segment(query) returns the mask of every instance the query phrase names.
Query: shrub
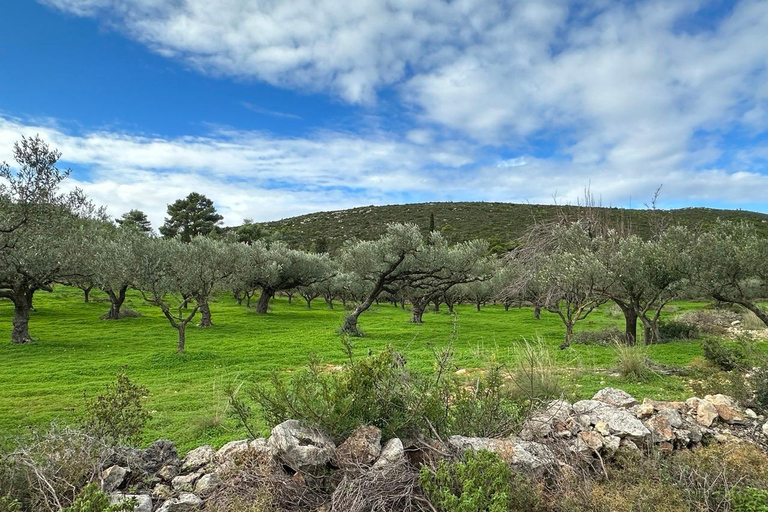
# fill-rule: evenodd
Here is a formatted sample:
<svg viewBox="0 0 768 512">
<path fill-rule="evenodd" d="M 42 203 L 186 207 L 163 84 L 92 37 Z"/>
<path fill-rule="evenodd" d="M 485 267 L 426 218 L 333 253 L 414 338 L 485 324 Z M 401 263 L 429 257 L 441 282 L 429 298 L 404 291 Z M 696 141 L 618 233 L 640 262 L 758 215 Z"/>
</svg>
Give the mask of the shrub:
<svg viewBox="0 0 768 512">
<path fill-rule="evenodd" d="M 721 339 L 711 337 L 704 340 L 702 347 L 705 359 L 722 370 L 729 371 L 739 369 L 744 369 L 749 366 L 747 354 L 742 345 L 736 344 L 726 344 Z"/>
<path fill-rule="evenodd" d="M 360 425 L 373 425 L 381 428 L 385 438 L 394 437 L 409 438 L 420 434 L 444 436 L 456 433 L 495 436 L 509 434 L 519 415 L 519 408 L 501 375 L 503 367 L 494 364 L 471 383 L 464 383 L 452 371 L 452 353 L 450 349 L 436 353 L 436 366 L 431 372 L 417 373 L 409 370 L 403 357 L 390 347 L 380 353 L 356 359 L 350 356 L 350 362 L 338 371 L 330 371 L 313 356 L 308 367 L 286 378 L 274 373 L 269 384 L 255 386 L 246 393 L 261 410 L 268 423 L 273 425 L 289 419 L 297 419 L 322 429 L 338 439 L 345 438 Z M 232 391 L 230 397 L 233 410 L 252 435 L 253 431 L 249 424 L 251 413 L 249 405 Z"/>
<path fill-rule="evenodd" d="M 677 317 L 676 322 L 684 323 L 696 328 L 700 334 L 721 335 L 725 334 L 733 322 L 741 319 L 740 313 L 723 309 L 716 310 L 700 309 L 687 312 Z"/>
<path fill-rule="evenodd" d="M 76 429 L 59 427 L 55 424 L 43 432 L 34 431 L 26 441 L 20 443 L 6 458 L 0 480 L 3 493 L 20 502 L 25 510 L 57 512 L 73 503 L 77 496 L 77 492 L 99 476 L 106 460 L 110 457 L 111 452 L 101 439 Z"/>
<path fill-rule="evenodd" d="M 126 500 L 116 505 L 110 505 L 110 499 L 108 495 L 100 491 L 96 483 L 89 483 L 81 492 L 70 507 L 63 509 L 62 512 L 132 512 L 137 504 L 135 499 Z"/>
<path fill-rule="evenodd" d="M 768 512 L 768 490 L 751 487 L 745 487 L 741 488 L 733 488 L 729 495 L 733 512 Z"/>
<path fill-rule="evenodd" d="M 87 430 L 113 444 L 137 444 L 150 415 L 143 407 L 143 403 L 149 392 L 147 388 L 136 384 L 128 378 L 124 371 L 117 375 L 116 381 L 107 385 L 104 393 L 86 404 L 84 425 Z"/>
<path fill-rule="evenodd" d="M 631 381 L 640 382 L 649 380 L 654 374 L 651 368 L 651 362 L 647 355 L 647 351 L 644 347 L 638 346 L 632 346 L 621 344 L 616 345 L 618 371 L 622 377 Z"/>
<path fill-rule="evenodd" d="M 763 363 L 760 367 L 753 370 L 749 378 L 749 382 L 753 391 L 754 401 L 755 405 L 764 411 L 768 411 L 768 367 L 766 367 L 767 361 L 763 361 Z"/>
<path fill-rule="evenodd" d="M 437 510 L 445 512 L 489 512 L 534 511 L 541 508 L 540 496 L 524 477 L 513 474 L 504 461 L 495 453 L 484 451 L 467 451 L 461 461 L 457 462 L 440 461 L 435 469 L 425 465 L 420 472 L 420 483 L 428 499 Z"/>
<path fill-rule="evenodd" d="M 699 330 L 697 326 L 690 323 L 678 321 L 668 321 L 659 323 L 659 333 L 663 341 L 670 340 L 683 340 L 694 339 L 699 336 Z"/>
<path fill-rule="evenodd" d="M 586 331 L 575 333 L 571 336 L 571 343 L 576 344 L 588 345 L 611 346 L 618 343 L 622 343 L 626 340 L 625 333 L 616 329 L 604 329 L 606 330 L 594 331 Z"/>
</svg>

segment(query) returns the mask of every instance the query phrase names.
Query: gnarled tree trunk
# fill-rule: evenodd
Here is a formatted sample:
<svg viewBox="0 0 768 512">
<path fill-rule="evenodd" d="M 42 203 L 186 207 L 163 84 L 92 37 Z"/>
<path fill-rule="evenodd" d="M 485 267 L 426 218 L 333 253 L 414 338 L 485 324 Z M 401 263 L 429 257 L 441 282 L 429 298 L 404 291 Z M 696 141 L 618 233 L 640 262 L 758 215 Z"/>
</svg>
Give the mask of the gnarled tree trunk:
<svg viewBox="0 0 768 512">
<path fill-rule="evenodd" d="M 123 284 L 116 294 L 111 288 L 105 288 L 104 290 L 107 294 L 110 300 L 110 309 L 102 318 L 110 320 L 116 320 L 120 318 L 120 310 L 126 298 L 126 294 L 128 286 Z"/>
<path fill-rule="evenodd" d="M 33 341 L 29 334 L 30 302 L 25 293 L 21 292 L 16 294 L 13 300 L 14 308 L 13 327 L 11 337 L 11 342 L 18 344 L 23 344 Z"/>
<path fill-rule="evenodd" d="M 269 303 L 271 299 L 274 295 L 276 291 L 266 288 L 262 288 L 262 291 L 256 306 L 256 313 L 261 314 L 267 314 L 268 310 Z M 289 302 L 290 304 L 290 297 Z"/>
<path fill-rule="evenodd" d="M 213 326 L 210 309 L 207 300 L 199 300 L 199 307 L 201 315 L 201 321 L 198 327 L 209 327 Z"/>
</svg>

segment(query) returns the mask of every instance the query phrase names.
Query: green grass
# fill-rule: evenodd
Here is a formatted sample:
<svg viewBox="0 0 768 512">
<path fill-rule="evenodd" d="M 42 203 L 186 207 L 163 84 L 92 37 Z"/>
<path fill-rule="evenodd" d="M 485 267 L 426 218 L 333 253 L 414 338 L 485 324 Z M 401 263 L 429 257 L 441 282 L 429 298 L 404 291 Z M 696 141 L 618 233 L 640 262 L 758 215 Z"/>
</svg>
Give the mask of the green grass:
<svg viewBox="0 0 768 512">
<path fill-rule="evenodd" d="M 143 316 L 108 322 L 98 319 L 108 308 L 104 295 L 93 293 L 91 304 L 83 304 L 81 291 L 59 286 L 53 294 L 37 293 L 30 331 L 38 341 L 27 345 L 13 345 L 8 341 L 0 343 L 0 435 L 15 435 L 31 425 L 43 425 L 51 421 L 74 422 L 82 409 L 84 395 L 93 397 L 124 367 L 131 378 L 150 389 L 149 408 L 154 414 L 144 438 L 147 443 L 159 437 L 171 439 L 183 450 L 205 443 L 216 445 L 244 436 L 234 421 L 221 412 L 226 400 L 222 389 L 235 379 L 264 380 L 271 371 L 291 371 L 306 364 L 309 351 L 315 351 L 324 363 L 338 364 L 346 360 L 337 331 L 344 313 L 340 308 L 330 312 L 319 299 L 309 311 L 302 300 L 289 305 L 285 298 L 276 299 L 268 316 L 259 316 L 224 295 L 211 305 L 215 327 L 205 329 L 189 326 L 186 354 L 175 354 L 176 333 L 158 310 L 145 304 L 138 295 L 130 295 L 126 305 Z M 530 309 L 512 309 L 506 313 L 501 306 L 490 306 L 477 313 L 472 306 L 458 307 L 458 335 L 454 345 L 457 368 L 478 368 L 491 353 L 510 364 L 517 347 L 525 340 L 543 339 L 562 371 L 565 382 L 579 396 L 587 397 L 606 385 L 619 386 L 640 397 L 678 399 L 690 392 L 679 377 L 655 378 L 643 383 L 629 383 L 605 370 L 614 367 L 616 354 L 613 347 L 577 346 L 565 351 L 556 350 L 564 331 L 557 316 L 543 313 L 541 320 L 535 320 Z M 432 365 L 434 349 L 448 345 L 455 322 L 446 311 L 425 314 L 423 326 L 408 323 L 410 313 L 389 305 L 381 305 L 362 315 L 360 324 L 367 337 L 354 340 L 357 354 L 380 350 L 389 343 L 404 353 L 411 368 L 426 369 Z M 649 356 L 658 363 L 682 365 L 703 354 L 698 341 L 649 346 Z M 621 326 L 622 320 L 603 308 L 578 325 L 577 331 Z M 10 336 L 12 305 L 3 300 L 0 304 L 0 332 Z M 678 303 L 678 310 L 699 307 L 694 303 Z"/>
</svg>

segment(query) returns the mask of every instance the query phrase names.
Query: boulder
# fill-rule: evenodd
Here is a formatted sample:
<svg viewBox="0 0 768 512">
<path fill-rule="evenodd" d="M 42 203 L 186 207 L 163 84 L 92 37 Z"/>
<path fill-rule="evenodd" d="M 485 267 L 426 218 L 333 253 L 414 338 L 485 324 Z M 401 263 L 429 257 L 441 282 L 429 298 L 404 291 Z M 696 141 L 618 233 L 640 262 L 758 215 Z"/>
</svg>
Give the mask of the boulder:
<svg viewBox="0 0 768 512">
<path fill-rule="evenodd" d="M 212 447 L 208 445 L 204 445 L 188 452 L 182 463 L 181 472 L 186 473 L 196 471 L 210 464 L 214 460 L 216 453 Z"/>
<path fill-rule="evenodd" d="M 673 429 L 682 427 L 683 423 L 683 419 L 679 411 L 675 408 L 670 407 L 670 408 L 661 409 L 657 415 L 665 417 Z"/>
<path fill-rule="evenodd" d="M 249 452 L 249 440 L 238 440 L 229 442 L 224 445 L 216 452 L 215 456 L 216 462 L 222 463 L 239 457 L 243 454 Z"/>
<path fill-rule="evenodd" d="M 587 431 L 579 433 L 578 438 L 582 440 L 590 450 L 595 451 L 600 451 L 603 447 L 604 443 L 604 439 L 603 435 L 596 431 Z"/>
<path fill-rule="evenodd" d="M 191 492 L 194 490 L 195 482 L 199 479 L 201 475 L 197 473 L 190 473 L 192 474 L 182 475 L 178 476 L 172 479 L 172 488 L 177 491 L 182 491 Z"/>
<path fill-rule="evenodd" d="M 701 425 L 705 427 L 710 427 L 719 415 L 717 410 L 713 404 L 706 400 L 699 400 L 696 411 L 696 421 Z"/>
<path fill-rule="evenodd" d="M 199 478 L 196 483 L 194 489 L 195 494 L 204 497 L 210 494 L 223 484 L 218 475 L 212 473 L 210 474 L 206 474 Z"/>
<path fill-rule="evenodd" d="M 152 512 L 153 505 L 151 497 L 147 495 L 126 494 L 118 493 L 113 493 L 110 497 L 110 505 L 119 505 L 128 500 L 134 499 L 137 503 L 132 512 Z"/>
<path fill-rule="evenodd" d="M 168 482 L 172 481 L 178 474 L 179 468 L 174 465 L 166 465 L 161 468 L 157 471 L 156 476 L 162 480 Z"/>
<path fill-rule="evenodd" d="M 587 418 L 587 422 L 591 425 L 595 425 L 600 422 L 604 422 L 607 426 L 610 435 L 615 435 L 622 438 L 627 437 L 639 441 L 643 441 L 646 437 L 650 435 L 650 431 L 631 413 L 627 410 L 609 405 L 603 402 L 592 400 L 583 400 L 573 404 L 574 412 Z"/>
<path fill-rule="evenodd" d="M 603 440 L 604 445 L 604 449 L 611 451 L 618 450 L 620 448 L 621 440 L 618 436 L 614 436 L 610 435 L 611 436 L 605 436 Z"/>
<path fill-rule="evenodd" d="M 597 392 L 592 399 L 593 400 L 602 402 L 615 407 L 624 408 L 628 408 L 638 404 L 637 400 L 625 391 L 618 389 L 608 387 L 610 388 L 605 388 Z"/>
<path fill-rule="evenodd" d="M 652 402 L 645 400 L 641 405 L 639 405 L 635 413 L 635 414 L 638 419 L 644 419 L 652 416 L 655 410 Z"/>
<path fill-rule="evenodd" d="M 274 455 L 286 465 L 296 471 L 315 468 L 326 465 L 334 455 L 336 448 L 331 438 L 323 432 L 303 426 L 298 420 L 288 420 L 273 428 L 268 443 L 269 448 Z"/>
<path fill-rule="evenodd" d="M 645 424 L 651 433 L 653 442 L 658 443 L 674 441 L 675 436 L 670 422 L 665 415 L 657 414 L 645 422 Z"/>
<path fill-rule="evenodd" d="M 521 430 L 520 437 L 526 440 L 533 440 L 545 438 L 567 430 L 566 424 L 573 412 L 571 404 L 564 400 L 555 400 L 548 403 L 545 408 L 536 412 L 526 419 Z"/>
<path fill-rule="evenodd" d="M 200 510 L 202 506 L 202 500 L 194 494 L 187 492 L 182 492 L 179 497 L 170 499 L 163 503 L 163 505 L 155 512 L 192 512 Z"/>
<path fill-rule="evenodd" d="M 516 470 L 529 472 L 539 472 L 556 464 L 555 456 L 548 447 L 540 443 L 514 438 L 499 439 L 466 437 L 460 436 L 451 436 L 448 440 L 448 445 L 455 450 L 459 455 L 468 450 L 478 451 L 482 450 L 495 452 Z"/>
<path fill-rule="evenodd" d="M 725 422 L 729 424 L 745 424 L 745 418 L 744 414 L 737 404 L 735 400 L 730 397 L 720 394 L 716 395 L 709 395 L 705 396 L 705 400 L 712 404 L 717 411 L 719 417 Z"/>
<path fill-rule="evenodd" d="M 128 475 L 130 474 L 130 470 L 121 466 L 113 465 L 102 472 L 101 479 L 102 482 L 101 487 L 102 491 L 109 493 L 116 491 L 122 487 L 126 483 Z"/>
<path fill-rule="evenodd" d="M 334 461 L 336 466 L 342 469 L 354 469 L 363 466 L 371 466 L 379 456 L 381 452 L 381 430 L 373 426 L 364 426 L 355 430 L 336 450 L 334 457 Z"/>
<path fill-rule="evenodd" d="M 401 440 L 397 438 L 393 438 L 386 442 L 382 449 L 378 459 L 376 461 L 373 466 L 374 469 L 381 469 L 397 463 L 403 460 L 405 456 L 404 446 Z"/>
<path fill-rule="evenodd" d="M 143 452 L 141 456 L 141 463 L 146 472 L 151 474 L 156 472 L 165 466 L 171 465 L 175 466 L 179 464 L 178 455 L 177 451 L 173 442 L 165 439 L 157 440 L 145 450 Z"/>
</svg>

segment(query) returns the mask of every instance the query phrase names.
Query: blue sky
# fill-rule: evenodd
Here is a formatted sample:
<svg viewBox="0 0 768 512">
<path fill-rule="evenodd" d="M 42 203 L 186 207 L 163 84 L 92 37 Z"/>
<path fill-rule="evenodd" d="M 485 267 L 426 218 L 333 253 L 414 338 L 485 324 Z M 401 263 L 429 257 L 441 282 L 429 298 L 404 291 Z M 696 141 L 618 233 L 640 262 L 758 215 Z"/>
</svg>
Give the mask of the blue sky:
<svg viewBox="0 0 768 512">
<path fill-rule="evenodd" d="M 134 207 L 147 211 L 155 225 L 162 222 L 166 204 L 195 190 L 209 195 L 230 224 L 361 205 L 424 201 L 467 200 L 577 203 L 586 186 L 605 204 L 642 206 L 662 184 L 661 207 L 702 205 L 768 211 L 768 1 L 539 2 L 471 0 L 360 0 L 352 3 L 329 0 L 40 0 L 4 2 L 0 39 L 0 159 L 12 163 L 10 148 L 20 135 L 39 133 L 64 152 L 63 163 L 73 169 L 70 186 L 79 186 L 115 216 Z"/>
</svg>

